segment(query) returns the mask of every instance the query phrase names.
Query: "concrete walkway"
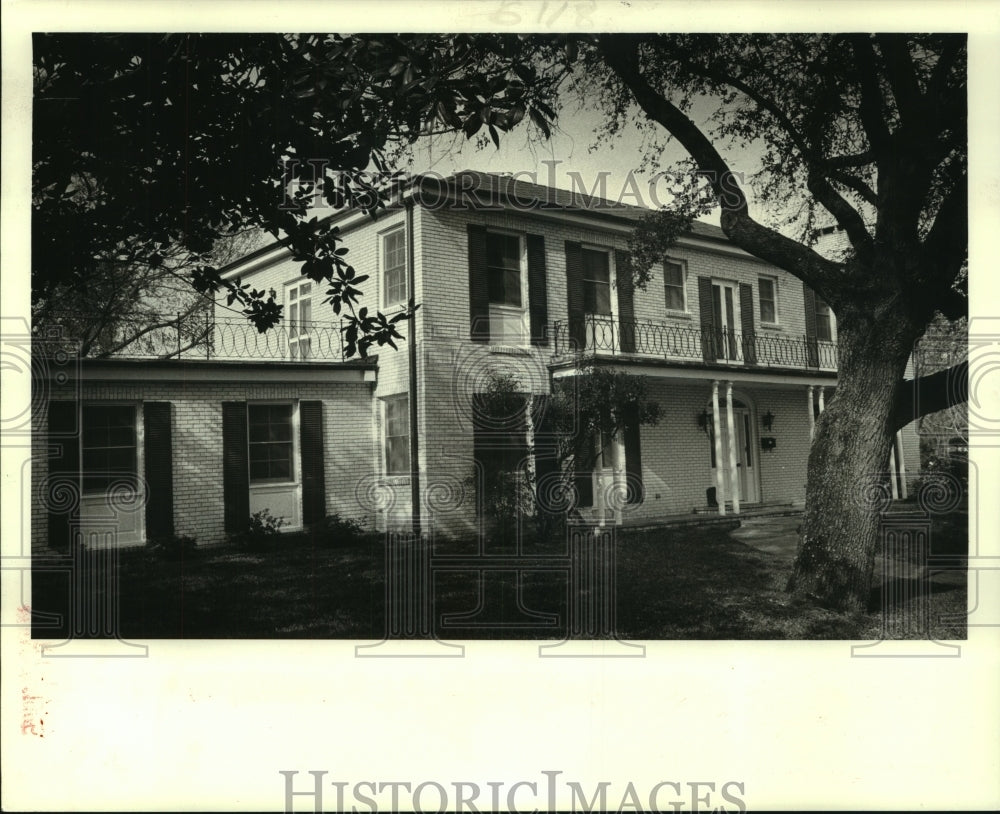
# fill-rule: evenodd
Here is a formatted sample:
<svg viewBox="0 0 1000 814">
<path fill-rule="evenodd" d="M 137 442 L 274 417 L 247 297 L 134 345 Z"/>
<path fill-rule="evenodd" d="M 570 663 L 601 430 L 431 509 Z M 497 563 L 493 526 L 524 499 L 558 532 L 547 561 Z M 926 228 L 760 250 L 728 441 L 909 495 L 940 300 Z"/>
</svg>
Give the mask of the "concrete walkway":
<svg viewBox="0 0 1000 814">
<path fill-rule="evenodd" d="M 795 557 L 798 540 L 798 528 L 802 521 L 802 513 L 798 512 L 790 515 L 749 517 L 743 519 L 740 527 L 730 532 L 732 538 L 757 549 L 778 556 L 791 562 Z"/>
</svg>

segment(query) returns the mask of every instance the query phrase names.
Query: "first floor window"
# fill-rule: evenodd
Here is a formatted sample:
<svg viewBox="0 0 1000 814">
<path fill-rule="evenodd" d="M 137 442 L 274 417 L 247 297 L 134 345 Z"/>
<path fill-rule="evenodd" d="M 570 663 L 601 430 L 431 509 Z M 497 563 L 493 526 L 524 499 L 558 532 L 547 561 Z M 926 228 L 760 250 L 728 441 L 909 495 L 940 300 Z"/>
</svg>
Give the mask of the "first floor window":
<svg viewBox="0 0 1000 814">
<path fill-rule="evenodd" d="M 290 481 L 294 479 L 293 453 L 293 407 L 288 404 L 249 404 L 248 409 L 249 468 L 250 483 Z"/>
<path fill-rule="evenodd" d="M 762 323 L 777 323 L 776 281 L 772 278 L 760 277 L 758 287 L 760 310 L 760 318 Z"/>
<path fill-rule="evenodd" d="M 385 446 L 386 474 L 410 474 L 409 403 L 408 395 L 402 395 L 385 400 Z"/>
<path fill-rule="evenodd" d="M 407 278 L 405 229 L 397 229 L 384 235 L 382 239 L 382 251 L 384 290 L 384 303 L 386 307 L 405 302 L 407 297 Z"/>
<path fill-rule="evenodd" d="M 669 310 L 686 311 L 684 269 L 682 264 L 674 261 L 666 261 L 664 265 L 665 281 L 665 292 L 666 308 Z"/>
<path fill-rule="evenodd" d="M 832 311 L 828 305 L 817 297 L 816 302 L 816 316 L 817 338 L 822 341 L 833 342 L 833 326 Z"/>
<path fill-rule="evenodd" d="M 605 251 L 587 249 L 583 249 L 581 254 L 582 260 L 582 274 L 584 289 L 584 310 L 586 314 L 610 316 L 612 312 L 611 305 L 610 270 L 609 254 Z"/>
<path fill-rule="evenodd" d="M 84 492 L 105 491 L 113 484 L 125 482 L 137 487 L 137 462 L 136 407 L 126 405 L 87 405 L 82 408 L 82 452 L 83 488 Z"/>
</svg>

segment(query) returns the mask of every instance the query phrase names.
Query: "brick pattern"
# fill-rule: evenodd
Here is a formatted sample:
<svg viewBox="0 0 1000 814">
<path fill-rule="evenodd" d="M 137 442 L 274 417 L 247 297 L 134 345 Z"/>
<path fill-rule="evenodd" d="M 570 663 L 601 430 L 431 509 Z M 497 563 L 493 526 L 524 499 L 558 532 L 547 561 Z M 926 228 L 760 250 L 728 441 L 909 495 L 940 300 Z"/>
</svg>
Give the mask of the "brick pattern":
<svg viewBox="0 0 1000 814">
<path fill-rule="evenodd" d="M 337 512 L 352 518 L 374 520 L 356 494 L 359 482 L 373 473 L 373 429 L 371 417 L 371 385 L 344 383 L 325 385 L 321 383 L 229 383 L 207 382 L 118 384 L 111 382 L 84 382 L 80 394 L 83 400 L 92 402 L 113 401 L 167 401 L 172 403 L 173 482 L 175 531 L 179 535 L 192 535 L 200 545 L 224 541 L 222 482 L 222 402 L 248 400 L 322 400 L 325 445 L 329 451 L 324 463 L 327 513 Z M 46 413 L 40 410 L 35 419 L 35 439 L 32 464 L 32 479 L 35 498 L 32 502 L 32 548 L 41 549 L 48 545 L 44 500 L 37 499 L 48 472 L 45 443 Z M 75 393 L 53 386 L 51 399 L 73 398 Z"/>
</svg>

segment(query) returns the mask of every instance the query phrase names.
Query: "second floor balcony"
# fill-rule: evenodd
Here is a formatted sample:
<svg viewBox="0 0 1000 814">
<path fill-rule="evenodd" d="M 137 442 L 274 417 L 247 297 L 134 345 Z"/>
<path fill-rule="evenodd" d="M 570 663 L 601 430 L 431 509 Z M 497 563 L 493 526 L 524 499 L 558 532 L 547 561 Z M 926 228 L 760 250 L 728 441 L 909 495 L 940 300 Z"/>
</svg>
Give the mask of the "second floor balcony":
<svg viewBox="0 0 1000 814">
<path fill-rule="evenodd" d="M 286 319 L 264 332 L 260 332 L 246 319 L 238 316 L 218 317 L 210 311 L 200 311 L 190 314 L 145 315 L 131 324 L 120 324 L 91 339 L 84 351 L 85 356 L 100 358 L 164 359 L 198 359 L 230 361 L 344 362 L 344 347 L 341 321 L 318 322 Z M 65 336 L 74 336 L 73 330 L 66 330 Z"/>
<path fill-rule="evenodd" d="M 584 354 L 620 357 L 638 361 L 645 359 L 729 365 L 806 369 L 833 371 L 837 369 L 837 343 L 807 336 L 795 336 L 760 331 L 750 334 L 726 328 L 705 328 L 650 321 L 623 321 L 611 316 L 589 315 L 583 318 L 556 322 L 554 326 L 554 357 L 559 362 Z"/>
</svg>

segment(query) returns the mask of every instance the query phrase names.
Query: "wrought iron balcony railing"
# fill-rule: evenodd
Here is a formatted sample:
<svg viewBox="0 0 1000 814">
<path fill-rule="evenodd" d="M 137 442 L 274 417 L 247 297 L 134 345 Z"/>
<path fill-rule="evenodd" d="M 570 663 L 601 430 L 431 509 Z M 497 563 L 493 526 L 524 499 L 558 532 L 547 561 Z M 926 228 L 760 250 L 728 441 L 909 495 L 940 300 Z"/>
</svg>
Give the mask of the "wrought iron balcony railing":
<svg viewBox="0 0 1000 814">
<path fill-rule="evenodd" d="M 746 334 L 728 329 L 708 329 L 648 321 L 625 322 L 609 316 L 589 315 L 581 319 L 556 322 L 554 326 L 554 353 L 557 359 L 587 354 L 686 361 L 699 361 L 722 364 L 830 370 L 837 369 L 837 344 L 833 342 L 809 338 L 765 333 Z"/>
<path fill-rule="evenodd" d="M 255 360 L 293 361 L 344 361 L 344 347 L 340 322 L 318 322 L 287 319 L 262 333 L 242 317 L 215 317 L 208 311 L 186 315 L 155 315 L 127 326 L 118 326 L 91 340 L 85 355 L 99 357 L 150 359 L 157 358 L 204 359 L 230 361 Z M 67 350 L 83 343 L 70 339 L 75 336 L 74 324 L 62 324 L 62 332 L 67 339 Z"/>
</svg>

